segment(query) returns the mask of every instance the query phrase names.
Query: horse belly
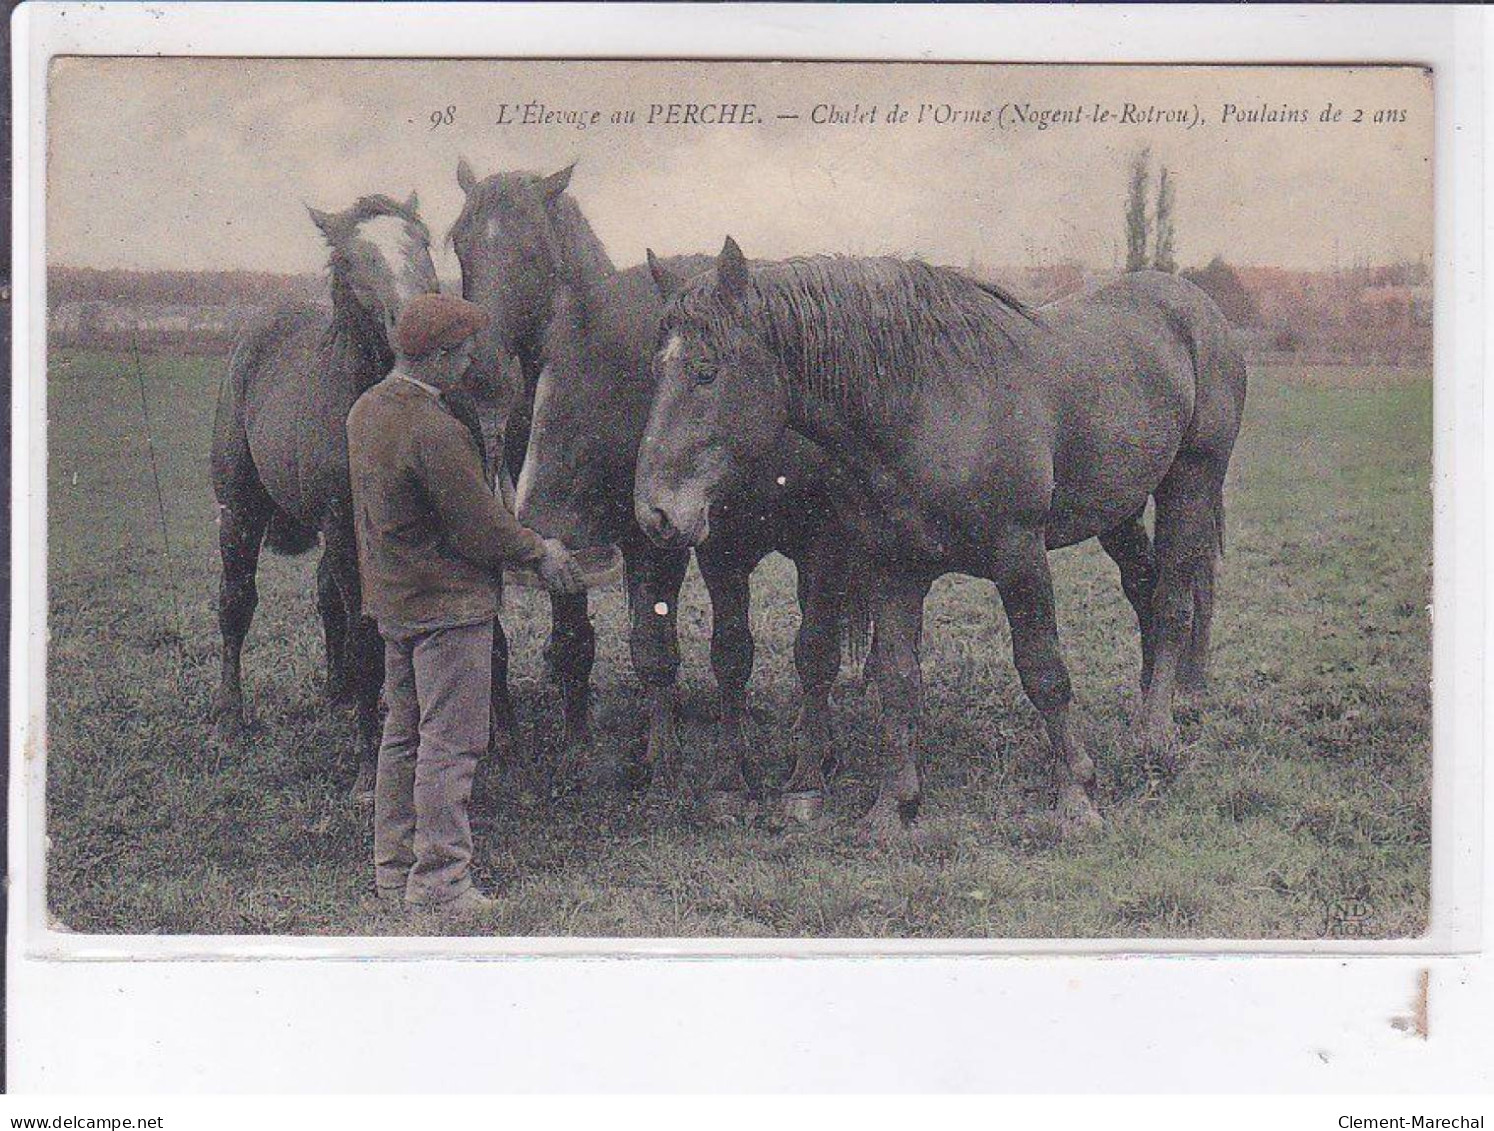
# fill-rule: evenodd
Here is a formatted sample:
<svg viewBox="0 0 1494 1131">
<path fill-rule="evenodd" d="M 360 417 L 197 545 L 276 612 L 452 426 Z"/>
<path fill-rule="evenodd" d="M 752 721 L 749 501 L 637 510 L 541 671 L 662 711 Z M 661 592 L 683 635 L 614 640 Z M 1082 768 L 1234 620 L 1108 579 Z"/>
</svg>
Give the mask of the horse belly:
<svg viewBox="0 0 1494 1131">
<path fill-rule="evenodd" d="M 1056 481 L 1051 512 L 1045 527 L 1047 544 L 1051 549 L 1072 545 L 1109 531 L 1143 510 L 1150 495 L 1170 467 L 1177 450 L 1175 445 L 1170 453 L 1162 454 L 1142 449 L 1116 450 L 1096 464 Z"/>
<path fill-rule="evenodd" d="M 346 502 L 348 473 L 345 427 L 346 411 L 326 404 L 287 382 L 270 391 L 246 415 L 246 435 L 259 479 L 277 507 L 310 524 L 316 524 L 324 511 Z"/>
</svg>

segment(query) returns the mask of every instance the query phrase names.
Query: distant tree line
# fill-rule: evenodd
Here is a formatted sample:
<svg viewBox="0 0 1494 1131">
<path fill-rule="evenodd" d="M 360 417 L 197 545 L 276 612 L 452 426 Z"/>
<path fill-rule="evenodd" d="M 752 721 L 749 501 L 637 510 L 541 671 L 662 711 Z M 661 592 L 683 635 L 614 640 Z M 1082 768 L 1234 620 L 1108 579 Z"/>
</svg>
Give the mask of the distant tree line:
<svg viewBox="0 0 1494 1131">
<path fill-rule="evenodd" d="M 66 267 L 48 268 L 48 306 L 71 302 L 101 302 L 125 304 L 252 306 L 319 286 L 319 276 L 246 271 L 147 271 Z"/>
<path fill-rule="evenodd" d="M 1383 266 L 1312 272 L 1236 267 L 1217 254 L 1205 266 L 1179 272 L 1210 295 L 1233 325 L 1245 334 L 1254 353 L 1288 354 L 1323 361 L 1417 363 L 1430 359 L 1431 337 L 1430 275 L 1425 262 L 1402 262 Z M 1128 164 L 1123 215 L 1127 271 L 1155 270 L 1179 274 L 1175 253 L 1177 181 L 1165 164 L 1154 171 L 1150 148 L 1140 148 Z"/>
</svg>

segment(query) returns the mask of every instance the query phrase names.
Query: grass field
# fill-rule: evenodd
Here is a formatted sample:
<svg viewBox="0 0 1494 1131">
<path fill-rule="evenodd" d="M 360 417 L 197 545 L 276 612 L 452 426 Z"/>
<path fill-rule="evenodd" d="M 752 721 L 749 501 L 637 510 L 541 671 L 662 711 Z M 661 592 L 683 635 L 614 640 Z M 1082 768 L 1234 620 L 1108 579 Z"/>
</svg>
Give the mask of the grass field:
<svg viewBox="0 0 1494 1131">
<path fill-rule="evenodd" d="M 902 846 L 864 848 L 853 825 L 874 794 L 876 771 L 866 758 L 839 781 L 821 826 L 720 828 L 699 822 L 684 802 L 648 802 L 614 784 L 614 769 L 643 734 L 616 587 L 597 594 L 596 750 L 587 788 L 557 801 L 539 800 L 496 771 L 480 777 L 475 809 L 478 880 L 499 894 L 500 913 L 482 934 L 631 936 L 1396 937 L 1426 929 L 1430 858 L 1431 383 L 1426 370 L 1258 369 L 1227 493 L 1229 548 L 1219 583 L 1212 691 L 1178 713 L 1189 757 L 1181 778 L 1157 792 L 1137 766 L 1129 725 L 1137 704 L 1138 639 L 1112 565 L 1093 544 L 1053 555 L 1060 623 L 1085 737 L 1098 762 L 1105 829 L 1077 842 L 1056 837 L 1040 723 L 1018 687 L 1000 606 L 989 583 L 947 577 L 935 586 L 926 613 L 924 745 L 929 787 L 919 839 Z M 48 794 L 50 908 L 68 929 L 91 932 L 380 934 L 429 930 L 371 900 L 370 814 L 350 803 L 350 719 L 321 705 L 322 650 L 312 595 L 315 558 L 262 560 L 259 608 L 244 659 L 253 737 L 241 754 L 218 751 L 208 716 L 217 676 L 215 512 L 206 467 L 219 360 L 145 357 L 182 629 L 178 638 L 135 379 L 127 356 L 57 352 L 49 376 L 50 616 Z M 792 566 L 775 556 L 754 576 L 753 738 L 770 786 L 782 779 L 794 706 Z M 539 678 L 549 608 L 538 594 L 509 594 L 515 694 L 526 726 L 542 746 L 557 740 L 556 695 Z M 704 758 L 712 740 L 713 689 L 706 654 L 710 610 L 693 569 L 681 605 L 689 757 Z M 838 741 L 854 758 L 867 747 L 871 725 L 853 679 L 837 695 Z"/>
</svg>

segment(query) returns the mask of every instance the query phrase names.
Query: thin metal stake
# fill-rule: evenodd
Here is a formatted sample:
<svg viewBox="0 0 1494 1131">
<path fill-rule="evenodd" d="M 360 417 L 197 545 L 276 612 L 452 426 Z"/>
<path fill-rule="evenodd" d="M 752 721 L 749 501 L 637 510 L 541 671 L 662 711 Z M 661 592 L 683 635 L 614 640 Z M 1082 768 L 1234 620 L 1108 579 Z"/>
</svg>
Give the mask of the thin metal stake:
<svg viewBox="0 0 1494 1131">
<path fill-rule="evenodd" d="M 153 432 L 148 402 L 147 389 L 139 350 L 137 326 L 132 332 L 132 351 L 139 392 L 148 450 L 158 507 L 158 515 L 164 555 L 168 587 L 171 596 L 176 622 L 176 647 L 179 669 L 184 667 L 185 625 L 180 601 L 175 581 L 164 500 L 157 458 L 153 441 Z"/>
</svg>

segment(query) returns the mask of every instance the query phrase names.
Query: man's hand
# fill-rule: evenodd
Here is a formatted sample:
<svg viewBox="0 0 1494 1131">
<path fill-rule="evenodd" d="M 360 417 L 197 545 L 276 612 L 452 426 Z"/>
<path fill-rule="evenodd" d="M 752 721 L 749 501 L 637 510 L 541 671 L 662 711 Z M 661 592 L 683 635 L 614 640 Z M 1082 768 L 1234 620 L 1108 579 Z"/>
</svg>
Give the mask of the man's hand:
<svg viewBox="0 0 1494 1131">
<path fill-rule="evenodd" d="M 568 549 L 557 539 L 546 538 L 544 542 L 545 554 L 537 566 L 542 580 L 551 591 L 563 594 L 575 594 L 585 590 L 585 582 L 582 569 Z"/>
</svg>

